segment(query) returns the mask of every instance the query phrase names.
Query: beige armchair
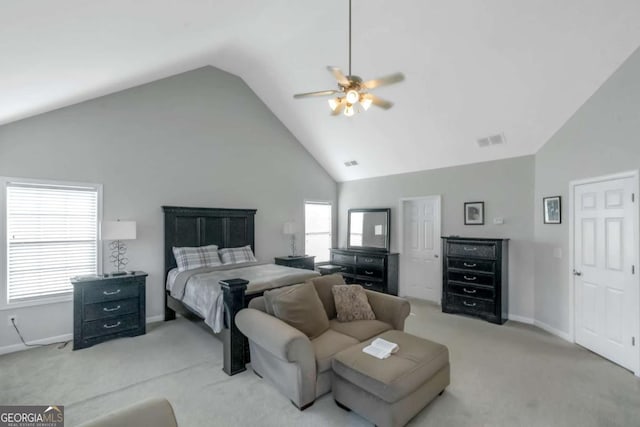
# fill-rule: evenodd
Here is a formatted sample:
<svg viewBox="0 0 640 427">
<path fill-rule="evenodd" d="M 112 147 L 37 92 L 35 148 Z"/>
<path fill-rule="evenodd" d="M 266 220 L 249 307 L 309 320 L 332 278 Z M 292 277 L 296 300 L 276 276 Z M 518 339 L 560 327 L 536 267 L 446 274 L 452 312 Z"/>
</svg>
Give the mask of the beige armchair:
<svg viewBox="0 0 640 427">
<path fill-rule="evenodd" d="M 171 404 L 165 398 L 153 398 L 135 404 L 103 416 L 94 420 L 82 424 L 78 427 L 177 427 L 177 422 Z"/>
<path fill-rule="evenodd" d="M 236 325 L 249 341 L 252 367 L 255 373 L 269 382 L 293 402 L 301 411 L 312 405 L 316 398 L 331 391 L 331 362 L 335 354 L 389 330 L 403 330 L 405 320 L 410 311 L 409 302 L 402 298 L 371 291 L 366 291 L 369 302 L 377 320 L 360 320 L 349 322 L 337 322 L 336 311 L 331 290 L 332 286 L 345 283 L 340 275 L 332 275 L 315 278 L 309 281 L 313 284 L 329 320 L 329 328 L 317 336 L 310 337 L 302 331 L 267 313 L 264 297 L 253 298 L 248 308 L 240 311 L 235 318 Z"/>
</svg>

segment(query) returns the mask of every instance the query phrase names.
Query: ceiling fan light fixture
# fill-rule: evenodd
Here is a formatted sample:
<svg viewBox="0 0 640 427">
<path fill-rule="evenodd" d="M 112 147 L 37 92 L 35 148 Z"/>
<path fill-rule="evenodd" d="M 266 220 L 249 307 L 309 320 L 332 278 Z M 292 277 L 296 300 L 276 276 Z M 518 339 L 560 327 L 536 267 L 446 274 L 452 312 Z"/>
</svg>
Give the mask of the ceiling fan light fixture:
<svg viewBox="0 0 640 427">
<path fill-rule="evenodd" d="M 370 96 L 366 94 L 363 94 L 360 99 L 360 103 L 364 110 L 366 111 L 372 104 L 372 100 Z"/>
<path fill-rule="evenodd" d="M 341 98 L 333 98 L 328 100 L 328 103 L 332 111 L 336 111 L 342 100 Z"/>
<path fill-rule="evenodd" d="M 351 89 L 346 94 L 346 99 L 349 104 L 354 104 L 358 102 L 360 98 L 360 94 L 355 90 Z"/>
<path fill-rule="evenodd" d="M 350 117 L 354 115 L 355 111 L 353 105 L 349 103 L 348 102 L 344 110 L 344 115 L 348 117 Z"/>
</svg>

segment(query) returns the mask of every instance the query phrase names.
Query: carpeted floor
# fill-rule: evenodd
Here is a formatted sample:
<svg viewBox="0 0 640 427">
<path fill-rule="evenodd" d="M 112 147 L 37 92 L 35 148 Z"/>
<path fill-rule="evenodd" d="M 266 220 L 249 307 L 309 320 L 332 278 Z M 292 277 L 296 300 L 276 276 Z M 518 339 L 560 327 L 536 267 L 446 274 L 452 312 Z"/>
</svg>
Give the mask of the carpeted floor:
<svg viewBox="0 0 640 427">
<path fill-rule="evenodd" d="M 0 404 L 65 404 L 66 425 L 71 426 L 137 401 L 154 396 L 165 396 L 173 404 L 180 426 L 368 426 L 367 422 L 356 415 L 339 409 L 328 394 L 302 413 L 250 370 L 230 378 L 221 371 L 222 345 L 209 334 L 205 326 L 180 318 L 175 321 L 150 325 L 145 336 L 115 340 L 73 353 L 70 346 L 61 350 L 53 346 L 0 356 Z M 443 343 L 449 347 L 451 355 L 452 383 L 445 393 L 414 418 L 409 425 L 440 426 L 640 426 L 640 380 L 631 373 L 581 348 L 529 326 L 513 322 L 500 326 L 469 318 L 444 314 L 436 306 L 412 300 L 413 315 L 407 320 L 407 332 Z"/>
</svg>

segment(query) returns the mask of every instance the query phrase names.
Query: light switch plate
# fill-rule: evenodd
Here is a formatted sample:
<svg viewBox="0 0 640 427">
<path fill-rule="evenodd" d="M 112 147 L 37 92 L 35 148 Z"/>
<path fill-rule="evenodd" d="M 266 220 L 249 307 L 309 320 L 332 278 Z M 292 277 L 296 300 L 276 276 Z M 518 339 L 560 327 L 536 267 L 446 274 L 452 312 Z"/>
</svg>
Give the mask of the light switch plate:
<svg viewBox="0 0 640 427">
<path fill-rule="evenodd" d="M 498 225 L 503 225 L 504 223 L 504 218 L 502 217 L 495 217 L 493 220 L 493 224 Z"/>
</svg>

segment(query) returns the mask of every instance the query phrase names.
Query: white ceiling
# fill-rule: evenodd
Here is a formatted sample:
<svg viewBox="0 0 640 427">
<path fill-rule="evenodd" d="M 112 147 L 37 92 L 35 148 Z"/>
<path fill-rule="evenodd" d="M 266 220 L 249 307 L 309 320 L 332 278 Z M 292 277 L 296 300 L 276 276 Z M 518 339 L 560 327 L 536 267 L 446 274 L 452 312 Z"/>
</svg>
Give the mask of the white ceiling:
<svg viewBox="0 0 640 427">
<path fill-rule="evenodd" d="M 373 108 L 351 118 L 330 116 L 325 98 L 293 100 L 293 93 L 334 88 L 335 82 L 325 68 L 328 64 L 347 68 L 347 0 L 108 0 L 41 0 L 37 1 L 7 0 L 0 2 L 0 125 L 208 64 L 239 74 L 336 180 L 343 181 L 532 154 L 550 138 L 640 44 L 640 0 L 353 0 L 353 73 L 369 79 L 401 70 L 407 77 L 404 83 L 375 90 L 376 94 L 397 103 L 389 112 Z M 503 132 L 508 143 L 479 149 L 476 138 Z M 344 161 L 356 159 L 360 166 L 345 168 Z"/>
</svg>

